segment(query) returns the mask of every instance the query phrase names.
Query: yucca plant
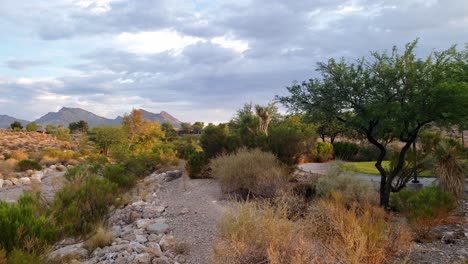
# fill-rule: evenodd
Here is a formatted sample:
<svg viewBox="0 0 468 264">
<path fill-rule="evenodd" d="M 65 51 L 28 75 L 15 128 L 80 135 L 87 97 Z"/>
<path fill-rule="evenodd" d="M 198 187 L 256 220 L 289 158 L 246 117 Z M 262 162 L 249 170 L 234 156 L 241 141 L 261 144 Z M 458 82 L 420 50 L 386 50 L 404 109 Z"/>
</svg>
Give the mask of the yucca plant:
<svg viewBox="0 0 468 264">
<path fill-rule="evenodd" d="M 440 142 L 439 145 L 435 148 L 434 159 L 435 160 L 434 167 L 434 174 L 439 177 L 439 187 L 443 190 L 453 193 L 457 201 L 459 208 L 461 208 L 463 200 L 464 188 L 465 175 L 467 171 L 466 166 L 463 162 L 459 157 L 460 152 L 459 147 L 454 142 L 445 140 Z"/>
</svg>

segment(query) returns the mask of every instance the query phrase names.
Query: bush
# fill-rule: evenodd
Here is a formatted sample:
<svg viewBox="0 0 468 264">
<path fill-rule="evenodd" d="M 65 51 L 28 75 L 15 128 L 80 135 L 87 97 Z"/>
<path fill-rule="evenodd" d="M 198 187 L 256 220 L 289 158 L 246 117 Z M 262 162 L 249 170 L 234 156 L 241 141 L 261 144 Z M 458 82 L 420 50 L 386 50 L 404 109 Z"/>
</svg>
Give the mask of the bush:
<svg viewBox="0 0 468 264">
<path fill-rule="evenodd" d="M 326 162 L 332 159 L 333 159 L 333 145 L 327 142 L 318 142 L 314 150 L 313 151 L 312 155 L 316 161 L 321 162 Z"/>
<path fill-rule="evenodd" d="M 157 154 L 153 153 L 141 153 L 137 154 L 132 154 L 126 157 L 122 160 L 120 162 L 123 166 L 128 174 L 132 175 L 136 177 L 144 177 L 154 172 L 157 167 L 161 164 L 161 162 Z"/>
<path fill-rule="evenodd" d="M 102 227 L 98 227 L 96 231 L 93 235 L 89 240 L 87 240 L 85 244 L 87 249 L 91 252 L 95 250 L 97 248 L 103 248 L 106 246 L 110 245 L 112 242 L 113 236 L 111 231 L 107 230 Z"/>
<path fill-rule="evenodd" d="M 118 187 L 126 189 L 133 187 L 136 183 L 137 178 L 136 177 L 132 175 L 128 175 L 125 171 L 124 167 L 120 165 L 116 164 L 110 164 L 105 167 L 104 168 L 102 172 L 103 173 L 103 177 L 116 184 L 117 184 Z"/>
<path fill-rule="evenodd" d="M 436 187 L 429 187 L 419 191 L 404 189 L 400 192 L 391 194 L 390 204 L 392 208 L 403 213 L 407 218 L 410 225 L 419 239 L 425 238 L 428 235 L 431 228 L 439 224 L 448 216 L 450 212 L 456 208 L 456 201 L 452 194 L 447 192 L 442 191 Z"/>
<path fill-rule="evenodd" d="M 28 154 L 23 151 L 15 151 L 11 153 L 9 157 L 10 158 L 20 161 L 23 160 L 28 159 Z"/>
<path fill-rule="evenodd" d="M 375 161 L 377 160 L 380 153 L 378 149 L 378 148 L 373 145 L 369 145 L 368 144 L 364 145 L 360 145 L 359 148 L 359 152 L 355 156 L 351 158 L 351 161 Z"/>
<path fill-rule="evenodd" d="M 41 170 L 42 168 L 42 167 L 37 161 L 31 160 L 22 160 L 18 162 L 16 166 L 16 170 L 22 172 L 22 171 L 33 170 Z"/>
<path fill-rule="evenodd" d="M 204 152 L 194 152 L 194 153 L 190 155 L 185 166 L 188 174 L 190 178 L 203 178 L 207 176 L 205 175 L 204 174 L 205 168 L 206 168 L 209 162 L 209 161 Z"/>
<path fill-rule="evenodd" d="M 325 176 L 319 178 L 315 186 L 316 195 L 323 198 L 329 198 L 333 192 L 337 192 L 341 193 L 343 201 L 349 206 L 357 206 L 369 204 L 377 205 L 378 201 L 378 192 L 373 184 L 366 180 L 360 179 L 346 171 L 342 168 L 341 164 L 334 164 L 327 172 Z"/>
<path fill-rule="evenodd" d="M 357 155 L 359 151 L 359 147 L 357 144 L 349 142 L 334 142 L 333 145 L 334 158 L 336 159 L 345 160 L 351 160 Z"/>
<path fill-rule="evenodd" d="M 62 229 L 65 234 L 70 235 L 81 235 L 86 234 L 93 230 L 94 226 L 108 213 L 109 207 L 115 203 L 117 185 L 104 178 L 100 178 L 94 175 L 77 175 L 74 179 L 58 192 L 52 206 L 53 214 L 56 222 Z"/>
<path fill-rule="evenodd" d="M 39 213 L 38 207 L 40 206 L 38 199 L 30 194 L 25 194 L 19 198 L 18 203 L 7 203 L 0 200 L 0 248 L 4 248 L 7 252 L 11 252 L 15 248 L 21 248 L 28 249 L 28 253 L 41 252 L 50 243 L 56 239 L 57 231 L 52 224 L 44 214 Z"/>
<path fill-rule="evenodd" d="M 242 149 L 234 154 L 221 156 L 211 161 L 209 166 L 212 170 L 212 175 L 219 180 L 223 193 L 230 193 L 239 194 L 243 197 L 249 196 L 272 197 L 279 191 L 285 188 L 285 186 L 289 179 L 288 173 L 278 160 L 273 154 L 261 151 L 257 149 L 251 150 Z"/>
</svg>

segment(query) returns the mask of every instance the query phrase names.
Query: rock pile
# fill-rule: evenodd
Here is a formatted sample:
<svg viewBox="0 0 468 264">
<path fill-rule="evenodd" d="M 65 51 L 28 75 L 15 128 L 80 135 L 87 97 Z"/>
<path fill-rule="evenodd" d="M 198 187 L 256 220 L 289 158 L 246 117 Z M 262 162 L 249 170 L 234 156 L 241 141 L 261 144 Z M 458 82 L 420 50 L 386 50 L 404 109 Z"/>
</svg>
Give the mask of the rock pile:
<svg viewBox="0 0 468 264">
<path fill-rule="evenodd" d="M 39 171 L 33 170 L 29 170 L 25 172 L 18 172 L 12 175 L 9 175 L 8 179 L 6 175 L 0 175 L 0 188 L 6 187 L 17 186 L 29 185 L 32 183 L 41 183 L 44 177 L 50 173 L 55 171 L 62 172 L 66 171 L 68 168 L 72 168 L 72 165 L 65 166 L 61 164 L 53 165 L 49 167 Z"/>
<path fill-rule="evenodd" d="M 107 224 L 112 234 L 113 239 L 110 245 L 102 248 L 98 248 L 89 253 L 86 248 L 86 242 L 81 242 L 65 246 L 58 246 L 56 250 L 49 254 L 49 258 L 54 260 L 61 259 L 70 259 L 70 255 L 77 258 L 70 263 L 102 264 L 113 263 L 167 264 L 170 263 L 185 263 L 180 244 L 172 234 L 170 226 L 166 222 L 165 218 L 166 212 L 166 206 L 162 204 L 158 197 L 157 193 L 160 185 L 165 181 L 174 179 L 182 175 L 180 171 L 173 171 L 159 174 L 154 173 L 146 178 L 131 191 L 132 201 L 122 208 L 116 209 L 111 213 Z M 141 194 L 145 194 L 143 198 Z"/>
</svg>

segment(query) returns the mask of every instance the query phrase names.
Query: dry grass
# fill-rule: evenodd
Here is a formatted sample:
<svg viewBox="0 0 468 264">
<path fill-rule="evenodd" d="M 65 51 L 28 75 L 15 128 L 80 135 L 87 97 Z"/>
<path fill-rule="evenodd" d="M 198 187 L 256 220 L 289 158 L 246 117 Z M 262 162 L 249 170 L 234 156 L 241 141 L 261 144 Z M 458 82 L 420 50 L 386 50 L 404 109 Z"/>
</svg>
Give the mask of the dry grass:
<svg viewBox="0 0 468 264">
<path fill-rule="evenodd" d="M 335 193 L 328 199 L 324 199 L 310 206 L 305 217 L 290 218 L 295 205 L 282 198 L 272 202 L 248 202 L 239 204 L 222 218 L 219 229 L 220 239 L 215 245 L 212 259 L 212 263 L 231 263 L 235 264 L 254 263 L 294 264 L 311 263 L 368 263 L 377 264 L 390 262 L 395 256 L 405 254 L 411 247 L 411 239 L 410 232 L 403 226 L 399 224 L 381 208 L 370 205 L 348 208 L 343 201 L 341 196 Z"/>
<path fill-rule="evenodd" d="M 106 230 L 102 225 L 97 228 L 95 233 L 91 238 L 87 240 L 85 244 L 86 248 L 90 251 L 92 251 L 99 247 L 100 248 L 102 248 L 111 244 L 113 239 L 112 232 L 108 230 Z"/>
<path fill-rule="evenodd" d="M 5 175 L 11 174 L 15 171 L 16 163 L 17 165 L 17 160 L 13 159 L 9 159 L 5 161 L 0 160 L 0 173 L 1 173 Z"/>
<path fill-rule="evenodd" d="M 224 193 L 229 193 L 238 194 L 244 197 L 251 196 L 270 197 L 274 197 L 278 191 L 281 191 L 289 180 L 289 175 L 286 169 L 280 163 L 274 155 L 270 153 L 263 152 L 257 149 L 253 150 L 243 149 L 234 154 L 221 156 L 211 161 L 209 166 L 212 170 L 212 175 L 219 180 L 221 188 Z"/>
<path fill-rule="evenodd" d="M 16 160 L 19 161 L 20 161 L 28 159 L 28 154 L 23 151 L 15 151 L 11 153 L 11 158 Z"/>
</svg>

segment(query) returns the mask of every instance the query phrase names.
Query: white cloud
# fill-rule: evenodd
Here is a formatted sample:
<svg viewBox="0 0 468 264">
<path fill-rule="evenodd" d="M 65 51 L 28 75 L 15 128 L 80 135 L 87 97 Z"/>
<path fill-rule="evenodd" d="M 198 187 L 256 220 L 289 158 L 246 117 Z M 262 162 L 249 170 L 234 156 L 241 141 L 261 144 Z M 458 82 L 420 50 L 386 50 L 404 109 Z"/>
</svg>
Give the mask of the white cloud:
<svg viewBox="0 0 468 264">
<path fill-rule="evenodd" d="M 125 1 L 127 0 L 71 0 L 73 4 L 79 7 L 87 9 L 94 13 L 103 13 L 107 12 L 111 10 L 111 5 L 109 5 L 113 2 L 118 2 Z"/>
<path fill-rule="evenodd" d="M 231 49 L 237 52 L 241 53 L 249 49 L 249 47 L 248 42 L 242 40 L 238 40 L 230 36 L 224 36 L 216 37 L 211 39 L 211 42 L 219 45 L 225 48 Z"/>
<path fill-rule="evenodd" d="M 195 43 L 205 41 L 201 38 L 188 36 L 184 36 L 172 30 L 162 30 L 160 31 L 152 31 L 133 33 L 126 32 L 119 34 L 116 38 L 117 45 L 122 48 L 130 52 L 140 54 L 154 54 L 169 51 L 175 54 L 179 54 L 185 47 Z"/>
</svg>

